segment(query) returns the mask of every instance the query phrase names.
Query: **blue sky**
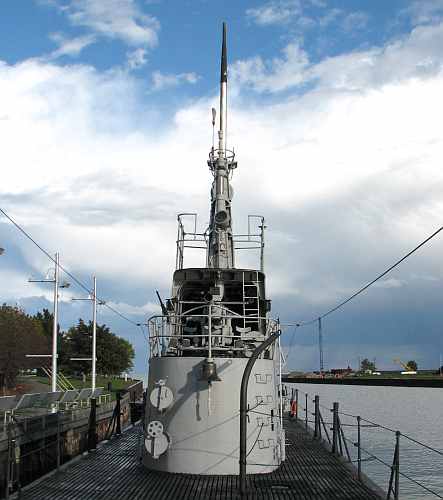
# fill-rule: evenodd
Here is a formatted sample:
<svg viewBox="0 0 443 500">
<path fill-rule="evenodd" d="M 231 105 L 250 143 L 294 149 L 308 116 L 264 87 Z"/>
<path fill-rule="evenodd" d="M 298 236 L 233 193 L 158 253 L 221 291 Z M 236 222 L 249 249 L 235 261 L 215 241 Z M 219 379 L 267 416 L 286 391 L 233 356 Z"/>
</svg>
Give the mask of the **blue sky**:
<svg viewBox="0 0 443 500">
<path fill-rule="evenodd" d="M 441 162 L 443 156 L 441 87 L 442 83 L 443 4 L 437 0 L 399 1 L 266 0 L 253 2 L 98 0 L 38 0 L 26 2 L 5 1 L 0 8 L 0 133 L 3 139 L 1 162 L 6 166 L 0 186 L 0 204 L 52 253 L 59 250 L 63 264 L 87 283 L 97 273 L 100 295 L 137 323 L 158 310 L 154 289 L 168 297 L 174 262 L 175 213 L 197 210 L 202 227 L 207 220 L 210 177 L 205 162 L 211 141 L 210 110 L 217 102 L 221 21 L 228 22 L 229 78 L 229 140 L 237 151 L 239 166 L 233 179 L 235 230 L 243 231 L 247 213 L 264 213 L 269 226 L 266 256 L 269 295 L 273 300 L 274 313 L 287 322 L 313 318 L 364 284 L 441 225 L 443 185 Z M 441 242 L 437 239 L 365 295 L 325 321 L 326 364 L 331 367 L 355 363 L 358 356 L 376 357 L 381 367 L 390 368 L 394 357 L 416 358 L 420 366 L 435 366 L 443 349 L 440 298 L 443 291 L 443 274 L 440 262 Z M 51 291 L 26 280 L 47 270 L 49 261 L 3 219 L 0 223 L 0 245 L 7 251 L 0 259 L 0 299 L 31 311 L 50 306 Z M 298 330 L 287 362 L 290 369 L 309 369 L 318 367 L 315 330 Z M 137 346 L 136 371 L 145 370 L 146 345 L 138 329 L 103 309 L 99 318 Z M 61 319 L 63 327 L 91 314 L 86 305 L 69 301 L 83 292 L 73 287 L 62 294 Z M 256 265 L 254 260 L 243 260 L 244 265 Z M 200 264 L 197 255 L 190 263 Z"/>
</svg>

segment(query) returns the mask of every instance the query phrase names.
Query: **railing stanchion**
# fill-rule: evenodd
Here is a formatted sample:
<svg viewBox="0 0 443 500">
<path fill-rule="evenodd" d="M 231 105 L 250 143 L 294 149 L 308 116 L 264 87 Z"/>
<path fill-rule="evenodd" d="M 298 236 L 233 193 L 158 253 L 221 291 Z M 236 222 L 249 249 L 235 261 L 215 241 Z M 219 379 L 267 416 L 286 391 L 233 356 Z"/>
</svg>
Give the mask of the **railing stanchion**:
<svg viewBox="0 0 443 500">
<path fill-rule="evenodd" d="M 357 449 L 358 457 L 357 461 L 358 467 L 358 478 L 361 482 L 361 417 L 357 415 Z"/>
<path fill-rule="evenodd" d="M 91 398 L 90 403 L 91 404 L 90 408 L 90 412 L 88 430 L 88 451 L 95 450 L 97 446 L 97 419 L 96 402 L 96 398 Z"/>
<path fill-rule="evenodd" d="M 57 431 L 56 446 L 57 448 L 56 453 L 56 457 L 57 471 L 61 470 L 60 469 L 61 458 L 60 455 L 60 417 L 61 413 L 59 410 L 57 413 Z"/>
<path fill-rule="evenodd" d="M 299 399 L 299 390 L 297 389 L 295 389 L 295 405 L 296 403 L 295 410 L 295 417 L 296 421 L 298 421 L 298 417 Z"/>
<path fill-rule="evenodd" d="M 314 439 L 319 439 L 320 437 L 320 433 L 319 404 L 319 396 L 315 394 L 314 401 Z"/>
<path fill-rule="evenodd" d="M 7 427 L 7 433 L 8 447 L 7 452 L 6 475 L 5 500 L 9 500 L 9 496 L 11 479 L 12 445 L 12 431 L 11 426 L 12 426 L 11 422 L 8 422 Z"/>
<path fill-rule="evenodd" d="M 338 432 L 338 403 L 334 401 L 332 411 L 333 415 L 333 419 L 332 424 L 333 424 L 332 433 L 333 431 L 332 440 L 332 453 L 337 454 L 338 450 L 337 444 Z"/>
<path fill-rule="evenodd" d="M 119 390 L 116 395 L 116 435 L 121 435 L 121 393 Z"/>
<path fill-rule="evenodd" d="M 396 431 L 396 438 L 395 459 L 395 470 L 394 491 L 394 499 L 397 500 L 399 499 L 399 483 L 400 461 L 400 435 L 401 435 L 400 431 Z"/>
</svg>

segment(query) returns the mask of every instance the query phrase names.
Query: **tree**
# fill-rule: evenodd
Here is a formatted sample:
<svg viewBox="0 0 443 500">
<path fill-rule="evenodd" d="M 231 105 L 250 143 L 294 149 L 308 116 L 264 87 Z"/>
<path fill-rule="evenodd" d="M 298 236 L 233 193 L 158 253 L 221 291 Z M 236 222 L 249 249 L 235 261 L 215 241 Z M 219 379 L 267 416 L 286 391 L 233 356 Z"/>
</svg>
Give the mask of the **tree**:
<svg viewBox="0 0 443 500">
<path fill-rule="evenodd" d="M 27 315 L 21 309 L 3 304 L 0 308 L 0 370 L 3 374 L 3 382 L 6 387 L 11 388 L 15 387 L 16 377 L 21 369 L 32 368 L 37 367 L 41 365 L 41 359 L 37 358 L 27 358 L 25 354 L 49 354 L 50 344 L 44 333 L 41 323 L 31 316 Z"/>
<path fill-rule="evenodd" d="M 360 366 L 360 371 L 365 372 L 372 372 L 376 370 L 376 368 L 375 363 L 370 361 L 366 358 L 362 360 Z"/>
<path fill-rule="evenodd" d="M 33 317 L 36 321 L 40 322 L 41 326 L 42 326 L 43 332 L 48 338 L 52 339 L 53 329 L 53 314 L 48 309 L 44 308 L 42 312 L 38 311 Z M 58 332 L 60 332 L 60 328 L 58 324 Z"/>
<path fill-rule="evenodd" d="M 109 375 L 118 375 L 132 368 L 132 364 L 135 354 L 132 345 L 126 340 L 111 332 L 109 328 L 105 325 L 97 325 L 97 373 Z M 92 332 L 93 326 L 90 320 L 87 325 L 81 318 L 75 327 L 71 327 L 65 335 L 63 333 L 60 352 L 60 363 L 63 370 L 71 373 L 76 371 L 86 373 L 91 371 L 91 363 L 88 361 L 70 361 L 70 357 L 91 357 L 92 353 Z"/>
<path fill-rule="evenodd" d="M 417 371 L 417 366 L 418 368 L 417 362 L 415 360 L 411 360 L 407 362 L 406 365 L 409 371 Z"/>
</svg>

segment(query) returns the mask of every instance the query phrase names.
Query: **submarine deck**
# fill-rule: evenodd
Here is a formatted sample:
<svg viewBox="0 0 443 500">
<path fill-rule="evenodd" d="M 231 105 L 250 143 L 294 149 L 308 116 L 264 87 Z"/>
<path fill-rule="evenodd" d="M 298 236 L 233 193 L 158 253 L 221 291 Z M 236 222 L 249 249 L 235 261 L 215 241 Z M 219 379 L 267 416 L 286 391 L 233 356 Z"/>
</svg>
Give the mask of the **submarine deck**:
<svg viewBox="0 0 443 500">
<path fill-rule="evenodd" d="M 161 473 L 145 470 L 136 457 L 140 435 L 140 426 L 134 426 L 121 435 L 102 445 L 97 450 L 69 464 L 60 471 L 43 477 L 23 489 L 20 497 L 25 500 L 37 499 L 42 500 L 85 500 L 104 499 L 108 500 L 137 499 L 202 499 L 239 499 L 238 476 L 205 476 Z M 279 469 L 269 474 L 248 475 L 249 489 L 246 499 L 296 499 L 343 500 L 347 499 L 360 500 L 373 500 L 380 499 L 381 492 L 357 480 L 355 473 L 340 459 L 332 454 L 298 423 L 290 422 L 286 425 L 286 438 L 289 444 L 286 448 L 286 460 Z"/>
</svg>

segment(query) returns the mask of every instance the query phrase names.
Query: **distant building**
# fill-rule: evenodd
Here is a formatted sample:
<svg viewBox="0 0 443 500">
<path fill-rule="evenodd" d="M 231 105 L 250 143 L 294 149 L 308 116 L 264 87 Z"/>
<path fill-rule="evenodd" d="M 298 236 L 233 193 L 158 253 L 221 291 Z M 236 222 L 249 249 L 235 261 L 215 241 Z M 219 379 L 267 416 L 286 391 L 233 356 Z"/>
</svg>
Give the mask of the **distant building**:
<svg viewBox="0 0 443 500">
<path fill-rule="evenodd" d="M 353 373 L 353 372 L 352 368 L 348 366 L 347 368 L 335 368 L 330 370 L 331 375 L 335 376 L 336 377 L 342 377 L 347 376 Z"/>
</svg>

